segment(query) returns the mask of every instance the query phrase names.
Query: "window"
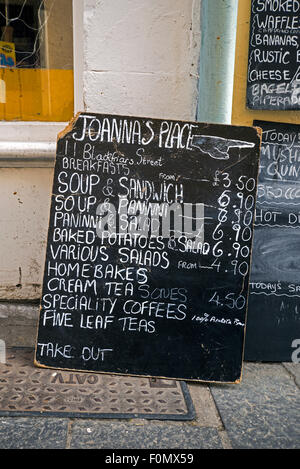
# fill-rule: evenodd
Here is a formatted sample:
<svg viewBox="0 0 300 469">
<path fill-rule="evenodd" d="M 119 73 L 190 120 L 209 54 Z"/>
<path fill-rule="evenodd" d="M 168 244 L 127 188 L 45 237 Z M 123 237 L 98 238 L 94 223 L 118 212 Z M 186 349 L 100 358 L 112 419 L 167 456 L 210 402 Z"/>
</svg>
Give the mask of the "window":
<svg viewBox="0 0 300 469">
<path fill-rule="evenodd" d="M 74 113 L 73 56 L 72 0 L 0 0 L 0 121 L 51 121 L 56 122 L 69 121 Z"/>
</svg>

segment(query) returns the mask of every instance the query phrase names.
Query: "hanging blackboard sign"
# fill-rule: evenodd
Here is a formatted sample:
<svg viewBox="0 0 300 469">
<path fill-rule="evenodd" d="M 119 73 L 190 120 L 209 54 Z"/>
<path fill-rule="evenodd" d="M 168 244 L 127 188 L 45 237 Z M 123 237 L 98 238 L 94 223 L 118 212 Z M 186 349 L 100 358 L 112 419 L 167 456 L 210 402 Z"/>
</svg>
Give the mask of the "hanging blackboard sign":
<svg viewBox="0 0 300 469">
<path fill-rule="evenodd" d="M 251 109 L 264 110 L 300 110 L 300 1 L 252 0 L 252 5 L 250 29 L 250 39 L 248 63 L 247 96 L 247 107 Z"/>
<path fill-rule="evenodd" d="M 240 379 L 242 360 L 252 234 L 257 181 L 260 140 L 259 130 L 249 127 L 226 126 L 122 116 L 79 114 L 58 140 L 38 335 L 36 347 L 36 365 L 54 368 L 196 380 L 234 382 Z"/>
<path fill-rule="evenodd" d="M 249 298 L 245 358 L 250 361 L 292 361 L 294 339 L 300 339 L 300 223 L 300 125 L 255 121 L 254 123 L 263 129 L 263 134 L 255 220 L 255 226 L 249 294 Z"/>
</svg>

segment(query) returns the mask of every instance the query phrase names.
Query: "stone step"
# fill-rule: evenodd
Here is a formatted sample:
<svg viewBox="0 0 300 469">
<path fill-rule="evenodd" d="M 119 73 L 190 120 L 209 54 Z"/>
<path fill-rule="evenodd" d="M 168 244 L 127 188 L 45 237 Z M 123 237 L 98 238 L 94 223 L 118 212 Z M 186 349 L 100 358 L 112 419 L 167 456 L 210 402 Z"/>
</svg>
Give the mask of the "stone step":
<svg viewBox="0 0 300 469">
<path fill-rule="evenodd" d="M 35 341 L 36 341 L 39 312 L 39 305 L 35 304 L 1 302 L 0 305 L 0 340 L 4 341 L 7 347 L 34 347 Z"/>
</svg>

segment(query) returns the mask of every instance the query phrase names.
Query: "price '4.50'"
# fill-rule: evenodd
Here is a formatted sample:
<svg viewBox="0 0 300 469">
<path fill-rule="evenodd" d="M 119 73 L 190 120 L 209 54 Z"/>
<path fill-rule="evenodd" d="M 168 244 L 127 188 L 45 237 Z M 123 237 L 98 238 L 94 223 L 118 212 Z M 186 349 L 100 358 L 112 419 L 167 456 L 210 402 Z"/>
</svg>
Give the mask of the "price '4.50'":
<svg viewBox="0 0 300 469">
<path fill-rule="evenodd" d="M 246 303 L 246 299 L 244 295 L 238 295 L 237 297 L 235 293 L 228 293 L 225 297 L 224 299 L 220 299 L 220 296 L 216 290 L 211 298 L 210 297 L 209 303 L 214 303 L 217 307 L 221 307 L 225 306 L 229 308 L 230 309 L 234 309 L 241 310 L 245 307 Z"/>
</svg>

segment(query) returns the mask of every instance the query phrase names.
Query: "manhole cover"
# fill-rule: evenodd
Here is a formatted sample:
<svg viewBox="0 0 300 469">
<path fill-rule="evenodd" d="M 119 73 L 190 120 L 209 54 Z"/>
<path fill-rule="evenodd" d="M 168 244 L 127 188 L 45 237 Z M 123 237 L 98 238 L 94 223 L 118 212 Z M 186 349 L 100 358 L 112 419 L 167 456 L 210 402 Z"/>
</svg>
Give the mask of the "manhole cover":
<svg viewBox="0 0 300 469">
<path fill-rule="evenodd" d="M 6 364 L 0 364 L 0 415 L 51 415 L 69 417 L 100 418 L 143 418 L 175 420 L 192 420 L 194 416 L 194 407 L 186 383 L 182 381 L 88 373 L 36 368 L 33 364 L 34 351 L 30 349 L 7 349 Z"/>
</svg>

